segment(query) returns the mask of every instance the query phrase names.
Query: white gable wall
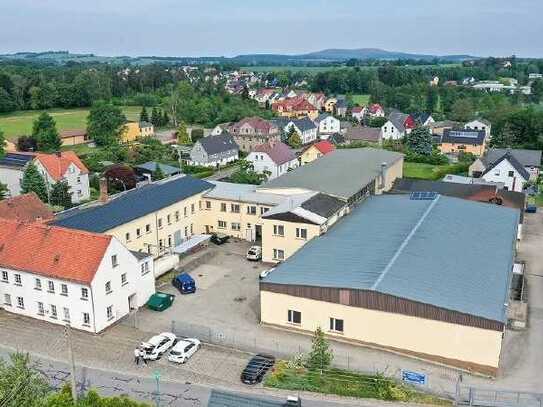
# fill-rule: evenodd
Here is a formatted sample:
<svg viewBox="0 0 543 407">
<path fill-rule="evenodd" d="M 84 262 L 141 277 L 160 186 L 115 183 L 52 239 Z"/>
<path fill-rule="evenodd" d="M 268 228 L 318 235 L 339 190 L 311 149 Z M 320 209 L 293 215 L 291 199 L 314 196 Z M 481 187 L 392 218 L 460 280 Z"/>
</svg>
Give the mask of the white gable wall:
<svg viewBox="0 0 543 407">
<path fill-rule="evenodd" d="M 526 182 L 517 170 L 513 167 L 509 161 L 504 159 L 497 165 L 491 170 L 482 176 L 483 179 L 490 182 L 500 182 L 504 183 L 504 188 L 511 191 L 522 192 L 524 184 Z"/>
<path fill-rule="evenodd" d="M 401 139 L 404 135 L 404 133 L 400 132 L 391 121 L 387 121 L 382 127 L 381 130 L 382 138 L 386 140 L 396 140 Z"/>
</svg>

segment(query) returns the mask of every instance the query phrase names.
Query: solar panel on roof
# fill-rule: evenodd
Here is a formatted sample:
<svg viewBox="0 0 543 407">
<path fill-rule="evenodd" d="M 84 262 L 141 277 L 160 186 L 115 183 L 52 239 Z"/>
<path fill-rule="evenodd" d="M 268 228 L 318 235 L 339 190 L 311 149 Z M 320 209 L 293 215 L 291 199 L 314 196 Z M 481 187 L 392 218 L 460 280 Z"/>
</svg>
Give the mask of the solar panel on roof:
<svg viewBox="0 0 543 407">
<path fill-rule="evenodd" d="M 472 138 L 478 138 L 479 135 L 478 132 L 457 131 L 456 131 L 452 131 L 448 134 L 453 137 Z"/>
<path fill-rule="evenodd" d="M 423 191 L 425 192 L 412 192 L 410 195 L 410 199 L 413 200 L 435 200 L 438 194 L 435 192 L 429 192 Z"/>
</svg>

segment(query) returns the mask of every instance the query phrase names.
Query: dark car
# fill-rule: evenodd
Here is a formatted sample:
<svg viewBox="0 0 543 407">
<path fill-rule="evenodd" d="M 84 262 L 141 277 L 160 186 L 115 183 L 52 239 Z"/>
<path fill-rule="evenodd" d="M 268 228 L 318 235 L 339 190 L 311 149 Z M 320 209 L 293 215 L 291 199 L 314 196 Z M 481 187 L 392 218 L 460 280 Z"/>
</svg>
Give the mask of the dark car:
<svg viewBox="0 0 543 407">
<path fill-rule="evenodd" d="M 532 204 L 528 204 L 525 211 L 528 213 L 536 213 L 537 211 L 537 206 Z"/>
<path fill-rule="evenodd" d="M 185 273 L 181 273 L 181 274 L 175 277 L 172 281 L 172 285 L 179 290 L 180 294 L 188 294 L 196 292 L 196 284 L 193 278 L 189 274 Z"/>
<path fill-rule="evenodd" d="M 215 234 L 212 234 L 210 241 L 218 245 L 221 245 L 225 243 L 229 240 L 229 236 L 221 233 L 213 233 Z"/>
<path fill-rule="evenodd" d="M 258 354 L 251 359 L 241 374 L 241 381 L 246 384 L 252 385 L 253 384 L 260 383 L 267 372 L 273 366 L 275 362 L 275 357 L 268 355 L 262 354 Z"/>
</svg>

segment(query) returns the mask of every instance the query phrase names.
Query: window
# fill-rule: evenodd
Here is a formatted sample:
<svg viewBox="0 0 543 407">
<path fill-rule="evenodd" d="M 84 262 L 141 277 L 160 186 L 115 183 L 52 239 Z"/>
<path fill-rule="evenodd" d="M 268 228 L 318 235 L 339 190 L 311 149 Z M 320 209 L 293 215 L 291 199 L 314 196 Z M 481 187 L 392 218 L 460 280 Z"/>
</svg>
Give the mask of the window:
<svg viewBox="0 0 543 407">
<path fill-rule="evenodd" d="M 190 229 L 190 234 L 193 235 L 193 225 L 191 222 Z"/>
<path fill-rule="evenodd" d="M 151 225 L 149 224 L 147 224 L 145 228 L 146 233 L 151 233 Z"/>
<path fill-rule="evenodd" d="M 284 226 L 282 225 L 274 225 L 274 235 L 279 236 L 284 236 Z"/>
<path fill-rule="evenodd" d="M 212 208 L 211 203 L 211 201 L 205 201 L 205 206 L 206 210 L 210 210 Z"/>
<path fill-rule="evenodd" d="M 141 274 L 144 275 L 148 273 L 150 269 L 149 268 L 149 263 L 147 262 L 141 264 Z"/>
<path fill-rule="evenodd" d="M 219 220 L 218 223 L 218 228 L 221 229 L 225 229 L 227 226 L 226 222 L 224 221 Z"/>
<path fill-rule="evenodd" d="M 106 294 L 110 294 L 112 292 L 111 287 L 111 282 L 109 281 L 105 283 L 105 290 Z"/>
<path fill-rule="evenodd" d="M 191 213 L 194 214 L 195 212 L 195 207 L 194 203 L 192 204 L 191 205 Z"/>
<path fill-rule="evenodd" d="M 498 168 L 496 171 L 495 169 L 494 175 L 496 176 L 500 176 L 500 171 Z"/>
<path fill-rule="evenodd" d="M 202 201 L 199 201 L 199 210 L 202 210 Z"/>
<path fill-rule="evenodd" d="M 159 239 L 159 249 L 162 250 L 164 246 L 163 243 L 163 239 Z"/>
<path fill-rule="evenodd" d="M 68 308 L 64 307 L 63 308 L 63 321 L 68 322 L 70 322 L 70 313 Z"/>
<path fill-rule="evenodd" d="M 288 310 L 288 322 L 290 323 L 297 324 L 301 324 L 301 312 L 293 310 Z"/>
<path fill-rule="evenodd" d="M 330 325 L 329 327 L 330 331 L 337 332 L 341 332 L 341 334 L 344 330 L 344 320 L 340 319 L 332 318 L 331 316 L 330 321 Z"/>
<path fill-rule="evenodd" d="M 307 229 L 303 228 L 296 228 L 296 237 L 302 239 L 307 239 Z"/>
<path fill-rule="evenodd" d="M 55 291 L 55 286 L 53 281 L 48 281 L 48 292 L 50 293 L 54 293 Z"/>
<path fill-rule="evenodd" d="M 162 227 L 162 218 L 158 218 L 157 225 L 158 225 L 158 229 L 161 229 Z"/>
<path fill-rule="evenodd" d="M 9 282 L 8 273 L 7 271 L 2 271 L 2 281 L 5 282 Z"/>
<path fill-rule="evenodd" d="M 240 213 L 240 205 L 238 204 L 231 204 L 231 212 L 234 213 Z"/>
<path fill-rule="evenodd" d="M 171 223 L 171 216 L 169 213 L 167 216 L 167 222 L 169 226 Z"/>
<path fill-rule="evenodd" d="M 185 226 L 184 229 L 184 236 L 187 237 L 188 235 L 188 226 Z"/>
<path fill-rule="evenodd" d="M 184 207 L 184 217 L 187 217 L 187 207 Z"/>
<path fill-rule="evenodd" d="M 221 212 L 225 212 L 227 211 L 227 207 L 226 203 L 221 203 Z"/>
<path fill-rule="evenodd" d="M 514 171 L 509 171 L 508 174 L 509 177 L 513 177 L 514 175 Z"/>
<path fill-rule="evenodd" d="M 41 290 L 42 288 L 41 280 L 38 278 L 36 278 L 35 281 L 35 289 L 37 290 Z"/>
<path fill-rule="evenodd" d="M 90 317 L 89 313 L 84 313 L 82 314 L 83 316 L 83 325 L 88 326 L 90 325 Z"/>
<path fill-rule="evenodd" d="M 273 249 L 273 259 L 278 260 L 284 260 L 284 250 L 280 249 Z"/>
<path fill-rule="evenodd" d="M 4 294 L 4 305 L 9 306 L 13 305 L 12 304 L 11 299 L 11 295 L 9 294 Z"/>
<path fill-rule="evenodd" d="M 109 306 L 106 308 L 106 312 L 107 318 L 109 320 L 113 319 L 113 306 Z"/>
<path fill-rule="evenodd" d="M 139 238 L 141 237 L 141 230 L 142 229 L 138 228 L 136 230 L 136 237 Z"/>
<path fill-rule="evenodd" d="M 239 231 L 240 229 L 240 223 L 231 223 L 231 227 L 233 231 Z"/>
<path fill-rule="evenodd" d="M 252 215 L 256 215 L 256 206 L 247 206 L 247 214 Z"/>
<path fill-rule="evenodd" d="M 43 302 L 37 302 L 38 308 L 37 314 L 41 316 L 43 316 L 45 312 L 44 310 L 44 306 Z"/>
<path fill-rule="evenodd" d="M 22 279 L 20 274 L 14 274 L 15 284 L 15 285 L 22 286 Z"/>
<path fill-rule="evenodd" d="M 81 288 L 81 299 L 86 300 L 88 299 L 88 289 L 86 288 Z"/>
<path fill-rule="evenodd" d="M 126 242 L 130 242 L 130 233 L 126 233 L 125 236 Z"/>
<path fill-rule="evenodd" d="M 78 175 L 77 179 L 77 183 L 80 184 L 81 183 L 81 179 Z"/>
<path fill-rule="evenodd" d="M 68 296 L 68 286 L 65 284 L 61 284 L 61 295 L 66 296 Z"/>
<path fill-rule="evenodd" d="M 16 298 L 17 302 L 17 307 L 21 309 L 24 309 L 24 301 L 23 297 L 18 297 Z"/>
<path fill-rule="evenodd" d="M 50 317 L 54 319 L 57 319 L 57 309 L 56 305 L 50 305 Z"/>
<path fill-rule="evenodd" d="M 111 258 L 112 267 L 117 267 L 118 265 L 118 260 L 117 255 L 112 255 Z"/>
<path fill-rule="evenodd" d="M 128 283 L 127 281 L 127 277 L 126 273 L 123 273 L 121 276 L 121 283 L 123 286 L 127 284 Z"/>
<path fill-rule="evenodd" d="M 179 211 L 175 211 L 175 220 L 176 222 L 179 221 L 180 216 Z"/>
</svg>

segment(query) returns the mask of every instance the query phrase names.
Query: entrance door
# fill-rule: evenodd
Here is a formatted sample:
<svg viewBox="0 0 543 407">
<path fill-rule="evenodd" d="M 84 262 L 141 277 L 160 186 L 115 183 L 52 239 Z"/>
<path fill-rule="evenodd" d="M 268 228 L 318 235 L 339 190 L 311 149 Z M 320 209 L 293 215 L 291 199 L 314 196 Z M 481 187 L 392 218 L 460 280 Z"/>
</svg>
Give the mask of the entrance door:
<svg viewBox="0 0 543 407">
<path fill-rule="evenodd" d="M 133 294 L 129 296 L 128 299 L 129 310 L 131 311 L 136 309 L 137 308 L 136 295 L 137 294 Z"/>
<path fill-rule="evenodd" d="M 179 246 L 182 242 L 181 230 L 179 230 L 174 232 L 174 242 L 175 246 Z"/>
<path fill-rule="evenodd" d="M 255 225 L 255 240 L 257 241 L 261 241 L 262 237 L 262 225 Z"/>
<path fill-rule="evenodd" d="M 205 232 L 206 234 L 210 234 L 213 233 L 213 226 L 207 225 L 205 225 Z"/>
</svg>

